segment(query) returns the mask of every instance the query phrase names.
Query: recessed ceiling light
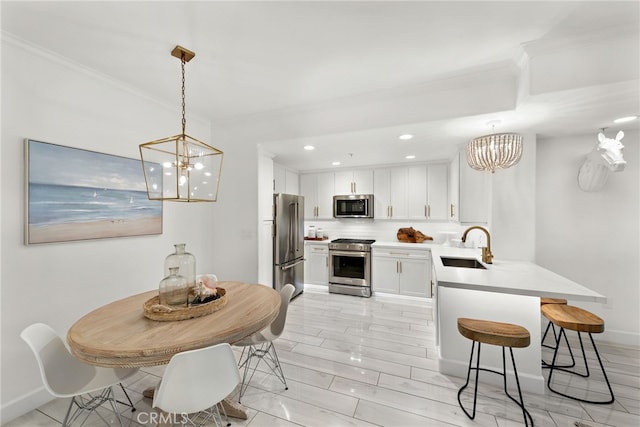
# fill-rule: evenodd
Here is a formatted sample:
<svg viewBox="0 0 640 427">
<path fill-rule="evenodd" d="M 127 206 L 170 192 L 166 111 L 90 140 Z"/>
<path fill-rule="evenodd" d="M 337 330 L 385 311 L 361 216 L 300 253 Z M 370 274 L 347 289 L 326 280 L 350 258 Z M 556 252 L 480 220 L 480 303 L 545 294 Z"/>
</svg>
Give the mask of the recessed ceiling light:
<svg viewBox="0 0 640 427">
<path fill-rule="evenodd" d="M 404 158 L 409 159 L 415 159 L 416 156 L 414 155 L 408 155 Z"/>
<path fill-rule="evenodd" d="M 637 119 L 639 117 L 637 116 L 628 116 L 626 117 L 622 117 L 614 120 L 614 123 L 624 123 L 632 121 Z"/>
<path fill-rule="evenodd" d="M 333 161 L 332 164 L 334 166 L 338 166 L 342 163 L 338 161 L 337 161 Z"/>
<path fill-rule="evenodd" d="M 306 150 L 310 151 L 315 149 L 315 147 L 311 145 L 305 145 L 303 148 Z"/>
<path fill-rule="evenodd" d="M 401 140 L 409 140 L 413 138 L 415 136 L 411 134 L 402 134 L 404 135 L 400 135 L 399 138 Z"/>
</svg>

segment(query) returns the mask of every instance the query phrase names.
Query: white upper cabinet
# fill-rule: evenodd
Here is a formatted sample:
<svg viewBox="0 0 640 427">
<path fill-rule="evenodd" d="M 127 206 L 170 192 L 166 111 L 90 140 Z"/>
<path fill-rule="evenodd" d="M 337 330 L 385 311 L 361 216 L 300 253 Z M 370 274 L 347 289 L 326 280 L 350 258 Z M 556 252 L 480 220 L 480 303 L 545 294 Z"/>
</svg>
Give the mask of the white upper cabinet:
<svg viewBox="0 0 640 427">
<path fill-rule="evenodd" d="M 409 219 L 428 219 L 427 206 L 427 166 L 421 165 L 408 167 L 408 183 L 409 187 L 408 192 L 408 213 Z"/>
<path fill-rule="evenodd" d="M 334 173 L 317 173 L 315 174 L 304 174 L 300 175 L 300 194 L 305 197 L 304 203 L 305 219 L 329 219 L 333 218 Z"/>
<path fill-rule="evenodd" d="M 427 219 L 434 220 L 444 221 L 448 220 L 448 168 L 447 164 L 434 164 L 428 166 L 427 172 Z"/>
<path fill-rule="evenodd" d="M 374 188 L 373 181 L 374 183 L 374 177 L 373 170 L 357 170 L 353 171 L 339 171 L 335 172 L 335 194 L 338 195 L 361 194 L 373 194 Z"/>
<path fill-rule="evenodd" d="M 273 167 L 274 180 L 274 184 L 273 193 L 299 194 L 299 178 L 297 173 L 282 166 L 275 163 Z"/>
<path fill-rule="evenodd" d="M 382 168 L 374 170 L 374 178 L 375 218 L 382 219 L 408 219 L 408 169 L 405 167 L 395 167 L 393 168 Z"/>
<path fill-rule="evenodd" d="M 448 210 L 447 201 L 448 203 L 448 168 L 447 164 L 412 165 L 408 169 L 408 182 L 409 190 L 408 203 L 409 219 L 424 219 L 446 221 L 448 218 L 447 214 Z"/>
</svg>

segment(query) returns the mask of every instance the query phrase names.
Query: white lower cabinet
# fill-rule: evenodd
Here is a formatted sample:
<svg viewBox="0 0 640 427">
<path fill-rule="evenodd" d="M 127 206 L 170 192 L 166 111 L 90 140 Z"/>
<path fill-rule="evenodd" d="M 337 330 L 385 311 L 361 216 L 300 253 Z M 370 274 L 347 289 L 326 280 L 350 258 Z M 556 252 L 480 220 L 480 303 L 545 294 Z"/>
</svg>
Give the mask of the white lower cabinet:
<svg viewBox="0 0 640 427">
<path fill-rule="evenodd" d="M 430 251 L 425 249 L 385 248 L 374 248 L 372 250 L 372 291 L 420 297 L 431 297 L 431 268 Z"/>
<path fill-rule="evenodd" d="M 305 283 L 311 284 L 328 286 L 328 276 L 329 264 L 328 243 L 318 244 L 307 242 L 305 244 L 305 259 L 304 279 Z"/>
</svg>

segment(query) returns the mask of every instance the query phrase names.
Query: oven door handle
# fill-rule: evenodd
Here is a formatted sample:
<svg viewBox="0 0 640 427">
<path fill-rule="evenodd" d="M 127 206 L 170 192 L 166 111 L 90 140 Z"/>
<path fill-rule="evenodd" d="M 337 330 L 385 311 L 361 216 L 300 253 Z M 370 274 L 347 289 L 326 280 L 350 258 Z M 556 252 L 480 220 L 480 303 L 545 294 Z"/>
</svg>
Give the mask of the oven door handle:
<svg viewBox="0 0 640 427">
<path fill-rule="evenodd" d="M 359 251 L 349 251 L 331 250 L 330 248 L 329 253 L 331 256 L 336 255 L 340 256 L 359 257 L 366 257 L 371 254 L 369 253 L 371 252 Z"/>
<path fill-rule="evenodd" d="M 302 259 L 292 264 L 286 266 L 282 266 L 280 267 L 282 271 L 290 269 L 306 261 L 306 259 Z"/>
</svg>

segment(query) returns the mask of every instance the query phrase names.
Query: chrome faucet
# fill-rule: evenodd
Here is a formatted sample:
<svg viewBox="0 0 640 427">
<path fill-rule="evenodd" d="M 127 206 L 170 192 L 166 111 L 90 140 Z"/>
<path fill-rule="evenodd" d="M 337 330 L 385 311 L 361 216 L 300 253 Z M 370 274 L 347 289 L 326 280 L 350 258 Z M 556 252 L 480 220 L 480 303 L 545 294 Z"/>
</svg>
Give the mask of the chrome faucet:
<svg viewBox="0 0 640 427">
<path fill-rule="evenodd" d="M 472 226 L 465 230 L 461 238 L 462 242 L 465 242 L 467 237 L 468 232 L 474 229 L 478 229 L 482 231 L 486 234 L 487 240 L 487 247 L 481 247 L 482 251 L 482 261 L 488 264 L 492 264 L 493 255 L 491 252 L 491 247 L 490 236 L 489 232 L 486 228 L 479 226 Z"/>
</svg>

